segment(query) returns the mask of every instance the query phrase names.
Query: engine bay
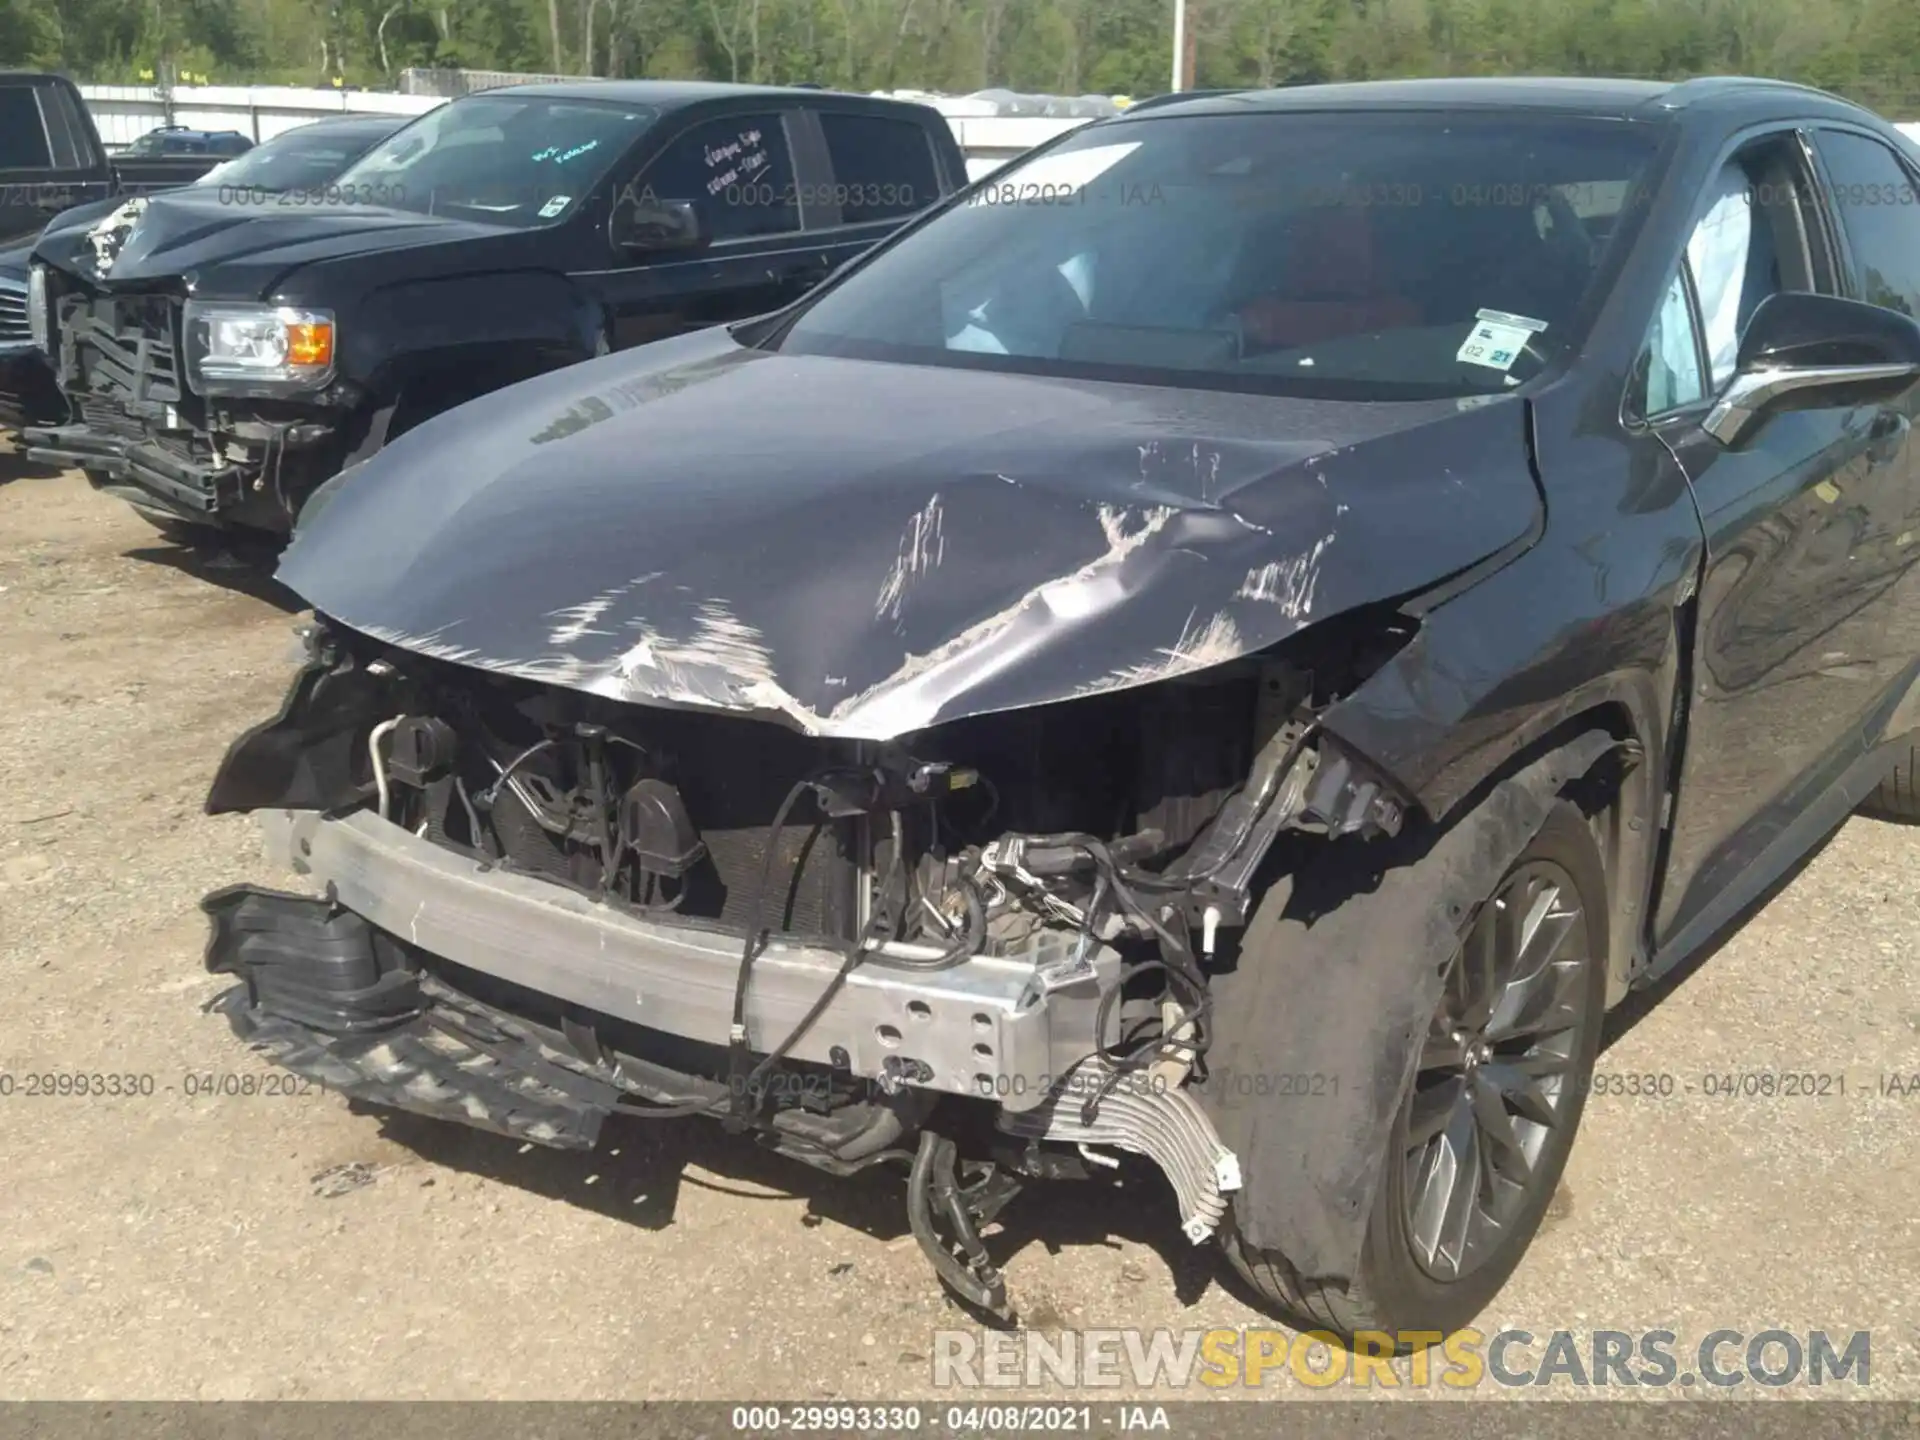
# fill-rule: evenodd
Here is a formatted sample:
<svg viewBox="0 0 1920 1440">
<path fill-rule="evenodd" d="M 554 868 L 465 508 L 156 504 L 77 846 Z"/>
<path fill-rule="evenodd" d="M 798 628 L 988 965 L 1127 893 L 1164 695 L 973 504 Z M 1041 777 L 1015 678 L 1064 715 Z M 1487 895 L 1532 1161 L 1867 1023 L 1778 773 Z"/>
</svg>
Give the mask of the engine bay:
<svg viewBox="0 0 1920 1440">
<path fill-rule="evenodd" d="M 1318 730 L 1317 716 L 1405 638 L 1388 626 L 1315 627 L 1304 644 L 1180 680 L 962 720 L 885 743 L 813 737 L 753 716 L 622 702 L 400 650 L 320 619 L 306 633 L 308 660 L 281 715 L 235 742 L 208 799 L 210 811 L 277 808 L 306 827 L 348 821 L 458 859 L 473 877 L 499 877 L 698 942 L 732 999 L 725 1030 L 652 1020 L 662 1011 L 575 1004 L 433 948 L 419 930 L 423 897 L 402 928 L 367 904 L 368 941 L 350 993 L 382 996 L 382 1009 L 323 1029 L 377 1028 L 420 1020 L 477 1055 L 537 1053 L 544 1076 L 519 1091 L 602 1084 L 606 1108 L 662 1119 L 703 1113 L 803 1161 L 840 1173 L 895 1160 L 909 1165 L 915 1233 L 951 1288 L 990 1309 L 1004 1299 L 976 1229 L 1026 1179 L 1084 1177 L 1114 1163 L 1090 1144 L 1149 1155 L 1174 1184 L 1191 1239 L 1213 1233 L 1238 1170 L 1184 1087 L 1206 1074 L 1211 968 L 1226 962 L 1263 892 L 1293 869 L 1304 846 L 1398 832 L 1405 802 Z M 796 954 L 838 957 L 808 982 L 811 1002 L 770 1027 L 755 995 Z M 275 897 L 252 892 L 209 911 L 240 934 Z M 987 973 L 1017 984 L 1002 1014 L 982 997 Z M 219 967 L 247 974 L 253 1003 L 276 985 L 239 959 Z M 590 1136 L 598 1125 L 561 1121 L 548 1130 Z M 955 1098 L 990 1102 L 973 1115 L 950 1109 Z M 447 1073 L 423 1047 L 416 1063 Z"/>
</svg>

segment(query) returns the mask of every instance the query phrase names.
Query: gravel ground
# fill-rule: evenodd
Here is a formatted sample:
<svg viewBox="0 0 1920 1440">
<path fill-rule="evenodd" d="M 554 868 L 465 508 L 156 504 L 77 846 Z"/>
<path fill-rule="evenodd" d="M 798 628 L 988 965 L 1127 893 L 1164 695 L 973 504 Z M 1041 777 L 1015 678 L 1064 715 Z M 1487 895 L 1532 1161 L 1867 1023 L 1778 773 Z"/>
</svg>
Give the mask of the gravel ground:
<svg viewBox="0 0 1920 1440">
<path fill-rule="evenodd" d="M 931 1395 L 933 1331 L 971 1325 L 942 1296 L 906 1231 L 898 1180 L 834 1181 L 696 1123 L 615 1128 L 592 1155 L 528 1152 L 492 1136 L 351 1109 L 332 1095 L 187 1097 L 188 1077 L 268 1074 L 201 1005 L 226 983 L 203 974 L 199 896 L 237 878 L 289 884 L 266 870 L 249 820 L 200 814 L 206 782 L 229 739 L 277 706 L 289 673 L 294 603 L 247 570 L 211 569 L 72 476 L 39 475 L 0 452 L 0 953 L 10 1000 L 0 1032 L 0 1070 L 17 1081 L 0 1110 L 0 1395 L 11 1398 L 850 1398 Z M 1873 1330 L 1873 1397 L 1920 1397 L 1920 1243 L 1910 1217 L 1920 1185 L 1919 1100 L 1857 1093 L 1873 1076 L 1920 1073 L 1920 1007 L 1912 967 L 1920 831 L 1854 819 L 1770 905 L 1611 1043 L 1602 1072 L 1676 1076 L 1668 1099 L 1597 1095 L 1546 1229 L 1482 1328 L 1587 1329 Z M 1035 1328 L 1241 1326 L 1265 1323 L 1206 1251 L 1187 1247 L 1159 1186 L 1025 1196 L 997 1241 L 1023 1314 Z M 1846 1074 L 1846 1097 L 1706 1099 L 1703 1076 L 1763 1069 Z M 153 1076 L 151 1096 L 29 1098 L 20 1077 L 54 1071 Z"/>
</svg>

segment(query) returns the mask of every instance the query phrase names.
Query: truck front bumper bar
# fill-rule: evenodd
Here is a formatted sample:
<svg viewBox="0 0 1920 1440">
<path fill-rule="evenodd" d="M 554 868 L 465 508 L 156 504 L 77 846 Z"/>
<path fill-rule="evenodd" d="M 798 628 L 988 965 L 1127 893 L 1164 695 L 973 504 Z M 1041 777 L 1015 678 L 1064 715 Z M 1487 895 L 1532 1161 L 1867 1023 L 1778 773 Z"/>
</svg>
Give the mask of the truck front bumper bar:
<svg viewBox="0 0 1920 1440">
<path fill-rule="evenodd" d="M 242 479 L 238 470 L 212 468 L 178 457 L 157 446 L 101 432 L 85 424 L 29 428 L 24 432 L 28 459 L 47 464 L 88 469 L 139 487 L 152 506 L 203 523 L 219 510 L 232 507 L 244 497 Z"/>
</svg>

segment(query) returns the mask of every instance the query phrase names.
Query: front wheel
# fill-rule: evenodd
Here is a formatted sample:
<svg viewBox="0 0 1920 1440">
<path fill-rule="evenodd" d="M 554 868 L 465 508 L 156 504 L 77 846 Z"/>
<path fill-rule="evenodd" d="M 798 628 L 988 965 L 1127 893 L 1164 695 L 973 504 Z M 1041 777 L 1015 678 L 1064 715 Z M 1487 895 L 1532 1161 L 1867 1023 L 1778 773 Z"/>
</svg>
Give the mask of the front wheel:
<svg viewBox="0 0 1920 1440">
<path fill-rule="evenodd" d="M 1389 1335 L 1398 1351 L 1419 1347 L 1404 1337 L 1423 1331 L 1433 1340 L 1466 1325 L 1489 1303 L 1517 1266 L 1537 1231 L 1568 1158 L 1597 1055 L 1605 1006 L 1607 935 L 1605 872 L 1591 830 L 1578 808 L 1563 800 L 1468 923 L 1393 1126 L 1355 1277 L 1345 1287 L 1304 1279 L 1278 1254 L 1255 1250 L 1229 1232 L 1224 1243 L 1235 1268 L 1285 1319 L 1351 1339 L 1361 1331 Z"/>
</svg>

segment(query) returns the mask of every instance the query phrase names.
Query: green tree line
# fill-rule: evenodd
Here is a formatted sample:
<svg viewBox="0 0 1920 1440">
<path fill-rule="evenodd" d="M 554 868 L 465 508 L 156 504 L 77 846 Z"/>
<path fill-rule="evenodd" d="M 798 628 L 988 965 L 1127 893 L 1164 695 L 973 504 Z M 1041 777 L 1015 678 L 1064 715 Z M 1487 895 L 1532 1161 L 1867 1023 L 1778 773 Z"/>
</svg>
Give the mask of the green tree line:
<svg viewBox="0 0 1920 1440">
<path fill-rule="evenodd" d="M 801 81 L 862 90 L 909 87 L 961 92 L 995 85 L 1040 92 L 1150 94 L 1168 89 L 1173 0 L 0 0 L 0 65 L 60 69 L 84 81 L 127 82 L 150 77 L 164 66 L 218 83 L 385 85 L 410 65 L 574 74 Z M 1681 77 L 1705 73 L 1749 73 L 1800 80 L 1850 95 L 1901 119 L 1920 119 L 1920 0 L 1188 0 L 1197 86 L 1239 86 L 1425 74 L 1570 73 Z"/>
</svg>

